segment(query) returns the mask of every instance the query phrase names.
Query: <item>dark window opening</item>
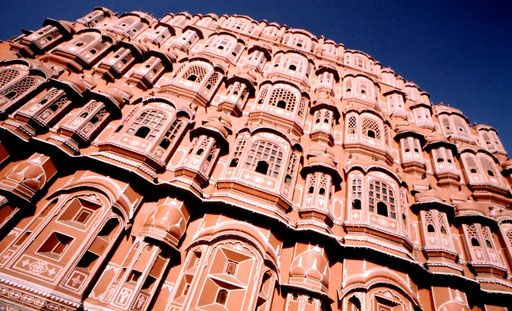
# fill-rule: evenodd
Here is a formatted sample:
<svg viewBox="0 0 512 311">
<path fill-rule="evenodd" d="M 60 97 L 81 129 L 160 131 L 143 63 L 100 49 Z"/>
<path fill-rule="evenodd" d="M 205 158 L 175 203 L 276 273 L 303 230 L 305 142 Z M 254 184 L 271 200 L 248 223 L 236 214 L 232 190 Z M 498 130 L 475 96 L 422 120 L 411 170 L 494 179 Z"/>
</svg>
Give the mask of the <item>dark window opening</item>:
<svg viewBox="0 0 512 311">
<path fill-rule="evenodd" d="M 82 118 L 86 118 L 88 115 L 88 113 L 86 112 L 83 113 L 79 116 Z"/>
<path fill-rule="evenodd" d="M 131 282 L 136 283 L 138 281 L 142 274 L 141 272 L 136 270 L 132 270 L 132 271 L 127 280 L 127 282 Z"/>
<path fill-rule="evenodd" d="M 170 143 L 170 141 L 166 138 L 164 138 L 160 143 L 160 147 L 164 149 L 167 149 L 169 147 Z"/>
<path fill-rule="evenodd" d="M 268 171 L 269 167 L 269 164 L 267 162 L 263 161 L 258 161 L 255 171 L 262 174 L 266 175 Z"/>
<path fill-rule="evenodd" d="M 355 199 L 354 201 L 353 199 L 352 205 L 352 209 L 356 210 L 360 210 L 361 208 L 361 201 L 359 199 Z"/>
<path fill-rule="evenodd" d="M 371 138 L 375 138 L 375 132 L 372 130 L 368 130 L 367 132 L 367 136 Z"/>
<path fill-rule="evenodd" d="M 284 109 L 286 108 L 286 102 L 282 100 L 279 100 L 277 104 L 277 107 Z"/>
<path fill-rule="evenodd" d="M 59 107 L 57 104 L 53 104 L 51 105 L 50 105 L 49 109 L 53 111 L 57 111 Z"/>
<path fill-rule="evenodd" d="M 91 55 L 92 54 L 96 54 L 96 50 L 95 49 L 91 49 L 93 50 L 90 50 Z"/>
<path fill-rule="evenodd" d="M 230 163 L 229 167 L 236 167 L 238 164 L 239 159 L 237 158 L 233 158 Z"/>
<path fill-rule="evenodd" d="M 211 84 L 209 84 L 205 87 L 208 89 L 211 89 Z"/>
<path fill-rule="evenodd" d="M 99 256 L 91 252 L 87 251 L 80 260 L 77 265 L 78 268 L 82 268 L 91 269 L 94 265 Z"/>
<path fill-rule="evenodd" d="M 443 227 L 442 225 L 440 230 L 442 234 L 447 234 L 446 230 L 444 226 Z"/>
<path fill-rule="evenodd" d="M 9 92 L 7 95 L 4 96 L 7 97 L 8 99 L 12 99 L 12 98 L 16 97 L 17 93 L 14 91 Z"/>
<path fill-rule="evenodd" d="M 438 157 L 437 162 L 440 163 L 444 162 L 444 159 L 443 158 L 439 158 Z"/>
<path fill-rule="evenodd" d="M 430 223 L 427 227 L 427 231 L 430 232 L 435 232 L 434 226 L 431 224 Z"/>
<path fill-rule="evenodd" d="M 217 303 L 223 305 L 226 303 L 227 298 L 228 294 L 227 290 L 223 289 L 222 289 L 217 293 L 216 302 Z"/>
<path fill-rule="evenodd" d="M 480 245 L 479 241 L 475 238 L 472 238 L 471 241 L 472 246 L 479 247 Z"/>
<path fill-rule="evenodd" d="M 196 152 L 196 155 L 201 155 L 203 153 L 203 149 L 202 148 L 200 149 Z"/>
<path fill-rule="evenodd" d="M 211 154 L 209 155 L 208 156 L 206 160 L 208 162 L 210 162 L 212 159 L 212 155 Z"/>
<path fill-rule="evenodd" d="M 325 193 L 325 189 L 324 188 L 320 188 L 319 193 L 319 195 L 324 195 Z"/>
<path fill-rule="evenodd" d="M 470 171 L 472 173 L 477 173 L 477 170 L 475 168 L 471 168 Z"/>
<path fill-rule="evenodd" d="M 219 51 L 220 50 L 223 50 L 225 48 L 222 46 L 218 46 Z"/>
<path fill-rule="evenodd" d="M 388 216 L 388 206 L 383 202 L 379 202 L 377 205 L 377 213 L 380 215 L 384 216 Z"/>
<path fill-rule="evenodd" d="M 49 237 L 39 249 L 38 252 L 48 253 L 52 253 L 58 255 L 62 254 L 66 248 L 69 243 L 74 239 L 70 237 L 59 233 L 53 232 Z"/>
<path fill-rule="evenodd" d="M 288 174 L 287 174 L 284 181 L 286 185 L 290 185 L 291 181 L 291 176 Z"/>
<path fill-rule="evenodd" d="M 109 239 L 111 234 L 112 234 L 117 227 L 119 223 L 117 219 L 114 218 L 107 221 L 107 222 L 98 234 L 99 237 L 101 237 Z"/>
<path fill-rule="evenodd" d="M 290 65 L 289 68 L 290 70 L 295 71 L 296 70 L 296 66 L 294 65 Z"/>
<path fill-rule="evenodd" d="M 96 116 L 95 116 L 91 118 L 90 121 L 93 125 L 94 124 L 98 122 L 99 120 L 100 119 Z"/>
<path fill-rule="evenodd" d="M 115 131 L 116 133 L 120 131 L 123 127 L 123 125 L 120 125 L 120 127 L 119 125 Z"/>
<path fill-rule="evenodd" d="M 311 194 L 314 192 L 314 187 L 310 186 L 312 187 L 309 187 L 308 193 Z"/>
<path fill-rule="evenodd" d="M 492 248 L 492 243 L 488 240 L 486 240 L 486 244 L 487 248 Z"/>
<path fill-rule="evenodd" d="M 135 134 L 135 136 L 139 137 L 144 138 L 149 134 L 150 130 L 150 128 L 145 126 L 143 126 L 139 128 Z"/>
<path fill-rule="evenodd" d="M 82 46 L 85 44 L 82 42 L 78 42 L 74 45 L 77 46 Z"/>
<path fill-rule="evenodd" d="M 492 170 L 488 170 L 487 172 L 489 176 L 493 177 L 494 176 L 494 172 Z"/>
<path fill-rule="evenodd" d="M 186 79 L 193 82 L 196 81 L 197 77 L 196 75 L 191 75 Z"/>
</svg>

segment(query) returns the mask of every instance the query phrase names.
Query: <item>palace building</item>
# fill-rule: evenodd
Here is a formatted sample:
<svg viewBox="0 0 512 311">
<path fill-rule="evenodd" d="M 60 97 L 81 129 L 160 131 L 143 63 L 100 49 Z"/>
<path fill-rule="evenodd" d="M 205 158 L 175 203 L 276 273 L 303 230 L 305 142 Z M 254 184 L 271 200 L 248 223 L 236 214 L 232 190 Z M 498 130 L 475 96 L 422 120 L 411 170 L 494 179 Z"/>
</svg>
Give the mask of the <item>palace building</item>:
<svg viewBox="0 0 512 311">
<path fill-rule="evenodd" d="M 74 22 L 46 19 L 40 29 L 0 42 L 0 310 L 125 310 L 186 311 L 190 310 L 397 311 L 512 311 L 512 165 L 494 127 L 474 124 L 457 108 L 430 103 L 429 94 L 366 54 L 302 30 L 240 16 L 168 14 L 159 20 L 143 12 L 116 14 L 105 8 L 98 8 Z"/>
</svg>

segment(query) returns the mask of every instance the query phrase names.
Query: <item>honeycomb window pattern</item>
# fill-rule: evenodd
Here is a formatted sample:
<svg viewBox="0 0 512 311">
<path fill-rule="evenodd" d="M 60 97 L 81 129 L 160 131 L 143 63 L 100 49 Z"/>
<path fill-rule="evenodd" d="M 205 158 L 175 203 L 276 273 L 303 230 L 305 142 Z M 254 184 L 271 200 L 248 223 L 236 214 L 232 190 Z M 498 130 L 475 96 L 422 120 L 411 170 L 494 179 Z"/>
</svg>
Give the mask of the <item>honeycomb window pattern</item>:
<svg viewBox="0 0 512 311">
<path fill-rule="evenodd" d="M 271 94 L 269 102 L 270 107 L 271 106 L 276 106 L 280 108 L 284 109 L 288 111 L 293 111 L 295 107 L 296 101 L 296 96 L 290 91 L 280 88 L 279 89 L 275 89 Z"/>
</svg>

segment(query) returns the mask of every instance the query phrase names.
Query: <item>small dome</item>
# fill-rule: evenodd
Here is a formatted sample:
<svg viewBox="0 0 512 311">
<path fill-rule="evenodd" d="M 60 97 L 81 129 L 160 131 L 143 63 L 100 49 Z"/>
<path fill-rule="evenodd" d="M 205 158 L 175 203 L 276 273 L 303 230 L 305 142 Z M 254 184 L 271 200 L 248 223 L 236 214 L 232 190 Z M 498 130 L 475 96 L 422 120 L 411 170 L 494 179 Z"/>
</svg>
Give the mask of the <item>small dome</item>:
<svg viewBox="0 0 512 311">
<path fill-rule="evenodd" d="M 290 280 L 294 283 L 298 282 L 312 285 L 318 290 L 325 292 L 329 284 L 329 264 L 322 249 L 318 246 L 314 246 L 314 247 L 295 257 L 291 266 L 290 273 L 291 278 L 296 281 Z M 303 279 L 304 282 L 301 282 L 296 279 Z"/>
<path fill-rule="evenodd" d="M 144 223 L 142 233 L 154 239 L 162 241 L 175 247 L 186 230 L 188 215 L 184 215 L 182 208 L 183 204 L 174 199 L 173 201 L 167 202 L 156 207 L 153 212 L 149 214 Z"/>
</svg>

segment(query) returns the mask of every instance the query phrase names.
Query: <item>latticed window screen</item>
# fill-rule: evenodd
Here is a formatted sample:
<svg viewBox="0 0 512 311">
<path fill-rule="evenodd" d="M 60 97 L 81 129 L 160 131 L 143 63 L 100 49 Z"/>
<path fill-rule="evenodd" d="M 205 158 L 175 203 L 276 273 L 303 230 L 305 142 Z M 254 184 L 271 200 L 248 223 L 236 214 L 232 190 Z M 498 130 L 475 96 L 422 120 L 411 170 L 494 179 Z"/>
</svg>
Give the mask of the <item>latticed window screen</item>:
<svg viewBox="0 0 512 311">
<path fill-rule="evenodd" d="M 509 245 L 512 247 L 512 230 L 508 230 L 506 233 L 506 236 L 508 240 Z"/>
<path fill-rule="evenodd" d="M 230 167 L 235 167 L 238 165 L 238 161 L 239 162 L 246 144 L 246 140 L 242 138 L 243 139 L 239 139 L 235 149 L 233 153 L 233 155 L 232 159 L 230 163 Z"/>
<path fill-rule="evenodd" d="M 162 128 L 166 120 L 164 113 L 156 110 L 143 111 L 130 127 L 127 132 L 127 133 L 131 134 L 136 135 L 143 126 L 149 129 L 148 133 L 141 138 L 147 138 L 148 140 L 152 140 L 158 135 Z"/>
<path fill-rule="evenodd" d="M 59 93 L 60 92 L 59 90 L 55 88 L 51 88 L 41 99 L 39 102 L 39 104 L 43 105 L 54 99 Z"/>
<path fill-rule="evenodd" d="M 491 140 L 489 136 L 485 131 L 484 133 L 483 131 L 482 136 L 487 146 L 491 147 L 492 143 L 491 144 Z"/>
<path fill-rule="evenodd" d="M 215 86 L 219 78 L 219 74 L 216 72 L 214 72 L 209 78 L 207 81 L 206 86 L 207 89 L 210 89 Z"/>
<path fill-rule="evenodd" d="M 437 213 L 437 217 L 441 232 L 441 233 L 446 234 L 446 228 L 448 227 L 447 225 L 446 214 L 438 211 Z"/>
<path fill-rule="evenodd" d="M 489 227 L 485 226 L 482 226 L 481 229 L 482 235 L 485 241 L 487 248 L 494 248 L 492 234 L 490 231 Z"/>
<path fill-rule="evenodd" d="M 36 79 L 33 77 L 26 77 L 21 80 L 17 82 L 3 91 L 2 95 L 12 100 L 22 95 L 26 92 L 30 90 L 36 83 Z"/>
<path fill-rule="evenodd" d="M 296 169 L 297 163 L 297 158 L 298 158 L 296 153 L 292 153 L 290 157 L 290 158 L 287 169 L 287 174 L 291 176 L 293 176 L 294 173 Z"/>
<path fill-rule="evenodd" d="M 356 116 L 350 116 L 348 120 L 348 133 L 351 134 L 356 134 L 357 130 L 357 120 Z"/>
<path fill-rule="evenodd" d="M 453 134 L 453 131 L 450 124 L 449 119 L 445 116 L 439 119 L 441 120 L 442 125 L 447 134 Z"/>
<path fill-rule="evenodd" d="M 454 123 L 457 128 L 457 131 L 461 134 L 467 134 L 465 124 L 465 122 L 461 119 L 457 117 L 454 118 Z"/>
<path fill-rule="evenodd" d="M 328 182 L 327 175 L 325 174 L 321 174 L 319 185 L 320 187 L 319 194 L 322 195 L 326 193 L 324 192 L 328 190 L 327 188 Z"/>
<path fill-rule="evenodd" d="M 433 229 L 435 225 L 433 216 L 433 212 L 429 210 L 425 212 L 425 225 L 427 225 L 427 229 L 430 226 L 432 226 L 432 230 Z"/>
<path fill-rule="evenodd" d="M 309 195 L 310 194 L 314 193 L 314 189 L 316 185 L 316 174 L 310 174 L 308 176 L 308 180 L 307 185 Z"/>
<path fill-rule="evenodd" d="M 371 119 L 365 118 L 362 123 L 362 131 L 365 136 L 375 138 L 376 139 L 381 139 L 381 133 L 379 125 L 376 121 Z M 373 137 L 372 137 L 372 133 L 373 133 Z"/>
<path fill-rule="evenodd" d="M 162 148 L 167 149 L 170 145 L 174 145 L 176 138 L 180 132 L 181 127 L 182 129 L 183 123 L 184 123 L 182 118 L 178 118 L 171 124 L 170 128 L 167 131 L 160 145 Z"/>
<path fill-rule="evenodd" d="M 358 177 L 359 178 L 354 178 L 352 181 L 352 199 L 361 199 L 362 197 L 362 179 Z"/>
<path fill-rule="evenodd" d="M 84 34 L 78 38 L 73 43 L 73 45 L 80 47 L 82 47 L 96 40 L 96 36 L 95 36 L 91 34 Z"/>
<path fill-rule="evenodd" d="M 275 144 L 270 142 L 264 141 L 256 141 L 252 146 L 249 152 L 246 162 L 245 167 L 251 169 L 256 169 L 260 164 L 259 162 L 263 161 L 269 166 L 265 175 L 273 177 L 278 177 L 281 168 L 282 162 L 283 154 L 280 148 Z"/>
<path fill-rule="evenodd" d="M 177 77 L 183 70 L 186 66 L 185 64 L 182 64 L 176 71 L 173 77 Z M 184 76 L 182 77 L 186 79 L 188 77 Z"/>
<path fill-rule="evenodd" d="M 300 102 L 298 112 L 298 116 L 302 117 L 303 116 L 304 116 L 306 108 L 307 100 L 306 98 L 302 97 Z M 293 111 L 293 108 L 292 109 Z"/>
<path fill-rule="evenodd" d="M 497 175 L 496 171 L 495 171 L 493 163 L 488 159 L 486 158 L 481 157 L 480 160 L 480 162 L 485 173 L 486 174 L 491 177 L 496 177 Z"/>
<path fill-rule="evenodd" d="M 59 110 L 70 103 L 71 103 L 71 100 L 65 95 L 63 95 L 55 101 L 48 106 L 40 116 L 41 119 L 47 119 L 53 115 Z"/>
<path fill-rule="evenodd" d="M 259 95 L 257 103 L 260 104 L 262 104 L 264 101 L 267 95 L 269 88 L 268 86 L 266 87 L 261 88 L 260 95 Z"/>
<path fill-rule="evenodd" d="M 369 212 L 375 212 L 375 208 L 380 201 L 385 204 L 389 209 L 387 215 L 389 217 L 396 219 L 395 200 L 394 195 L 392 190 L 386 183 L 379 181 L 372 181 L 369 186 Z"/>
<path fill-rule="evenodd" d="M 203 67 L 195 65 L 190 67 L 189 67 L 182 77 L 187 80 L 192 81 L 199 83 L 203 80 L 207 73 L 207 70 Z"/>
<path fill-rule="evenodd" d="M 18 70 L 14 69 L 5 69 L 0 72 L 0 87 L 2 87 L 10 82 L 20 75 L 20 73 Z"/>
<path fill-rule="evenodd" d="M 274 106 L 279 106 L 280 101 L 284 101 L 285 105 L 282 108 L 288 111 L 293 111 L 295 107 L 296 101 L 296 97 L 291 91 L 283 89 L 275 89 L 272 93 L 269 101 L 269 105 Z"/>
<path fill-rule="evenodd" d="M 478 173 L 478 168 L 475 159 L 473 155 L 472 155 L 465 158 L 468 168 L 470 172 L 471 173 L 476 174 L 474 173 Z"/>
</svg>

